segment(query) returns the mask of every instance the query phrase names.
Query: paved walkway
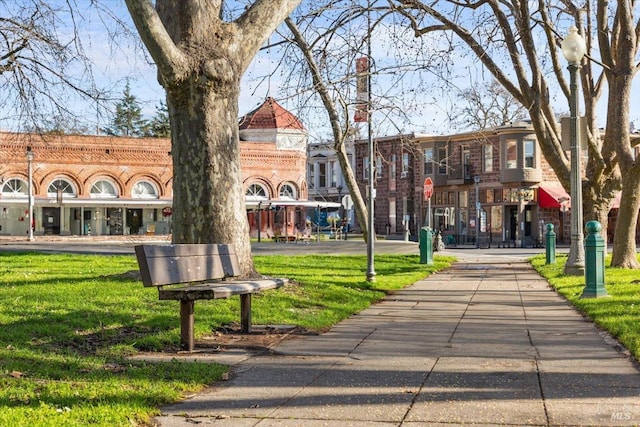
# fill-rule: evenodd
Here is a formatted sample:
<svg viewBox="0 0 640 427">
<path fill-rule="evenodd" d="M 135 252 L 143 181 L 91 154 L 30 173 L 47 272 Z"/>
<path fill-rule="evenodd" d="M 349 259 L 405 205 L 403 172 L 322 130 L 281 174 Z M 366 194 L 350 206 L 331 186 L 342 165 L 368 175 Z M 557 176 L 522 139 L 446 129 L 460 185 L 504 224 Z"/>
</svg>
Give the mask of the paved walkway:
<svg viewBox="0 0 640 427">
<path fill-rule="evenodd" d="M 233 367 L 231 379 L 181 403 L 163 408 L 163 415 L 156 420 L 164 427 L 203 425 L 238 426 L 449 426 L 453 425 L 512 426 L 535 425 L 591 426 L 640 425 L 640 372 L 628 358 L 615 349 L 616 343 L 588 322 L 561 298 L 520 258 L 507 256 L 480 256 L 469 251 L 454 268 L 427 278 L 339 324 L 323 335 L 283 342 L 275 348 L 275 354 L 244 358 Z"/>
</svg>

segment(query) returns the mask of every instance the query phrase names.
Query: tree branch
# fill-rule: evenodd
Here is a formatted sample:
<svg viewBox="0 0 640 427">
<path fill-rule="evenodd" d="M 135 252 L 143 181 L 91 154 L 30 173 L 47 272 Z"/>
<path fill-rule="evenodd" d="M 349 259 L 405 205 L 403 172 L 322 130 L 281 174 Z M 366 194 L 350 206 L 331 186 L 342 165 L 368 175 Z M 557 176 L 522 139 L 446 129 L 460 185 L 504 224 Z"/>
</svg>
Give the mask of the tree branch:
<svg viewBox="0 0 640 427">
<path fill-rule="evenodd" d="M 235 22 L 239 28 L 240 39 L 235 42 L 251 47 L 245 51 L 241 62 L 243 73 L 262 45 L 268 38 L 282 21 L 297 7 L 301 0 L 256 0 Z"/>
<path fill-rule="evenodd" d="M 125 0 L 128 10 L 139 33 L 150 54 L 154 60 L 158 68 L 163 80 L 168 79 L 171 81 L 180 81 L 184 76 L 187 71 L 187 58 L 175 44 L 166 30 L 157 12 L 149 0 Z"/>
</svg>

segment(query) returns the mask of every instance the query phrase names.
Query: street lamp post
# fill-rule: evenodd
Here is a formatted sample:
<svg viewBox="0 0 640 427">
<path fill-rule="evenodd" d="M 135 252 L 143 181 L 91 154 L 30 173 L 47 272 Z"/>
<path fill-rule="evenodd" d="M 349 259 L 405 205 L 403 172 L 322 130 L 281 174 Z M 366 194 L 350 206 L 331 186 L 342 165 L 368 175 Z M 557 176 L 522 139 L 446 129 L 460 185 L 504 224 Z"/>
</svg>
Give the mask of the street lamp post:
<svg viewBox="0 0 640 427">
<path fill-rule="evenodd" d="M 564 39 L 561 46 L 563 54 L 569 63 L 568 67 L 570 74 L 570 127 L 571 171 L 571 241 L 569 255 L 563 272 L 568 275 L 585 275 L 585 255 L 583 243 L 583 229 L 582 195 L 580 149 L 577 133 L 578 129 L 578 122 L 577 75 L 586 50 L 585 40 L 578 32 L 577 27 L 573 26 L 569 29 L 569 33 Z"/>
<path fill-rule="evenodd" d="M 26 154 L 28 165 L 28 216 L 29 214 L 28 223 L 28 241 L 34 241 L 33 228 L 33 199 L 32 176 L 32 162 L 34 158 L 34 154 L 28 146 Z"/>
<path fill-rule="evenodd" d="M 367 53 L 368 63 L 366 76 L 367 94 L 367 138 L 368 142 L 367 146 L 369 161 L 368 181 L 369 185 L 368 192 L 368 198 L 367 241 L 367 261 L 366 280 L 369 282 L 375 282 L 376 273 L 374 265 L 375 263 L 375 239 L 376 237 L 374 225 L 375 219 L 374 209 L 375 205 L 375 194 L 374 181 L 375 175 L 373 166 L 377 166 L 374 157 L 375 151 L 372 130 L 372 103 L 371 92 L 372 88 L 371 67 L 372 52 L 371 39 L 371 33 L 369 30 L 367 38 Z M 367 29 L 371 29 L 371 0 L 367 1 Z"/>
</svg>

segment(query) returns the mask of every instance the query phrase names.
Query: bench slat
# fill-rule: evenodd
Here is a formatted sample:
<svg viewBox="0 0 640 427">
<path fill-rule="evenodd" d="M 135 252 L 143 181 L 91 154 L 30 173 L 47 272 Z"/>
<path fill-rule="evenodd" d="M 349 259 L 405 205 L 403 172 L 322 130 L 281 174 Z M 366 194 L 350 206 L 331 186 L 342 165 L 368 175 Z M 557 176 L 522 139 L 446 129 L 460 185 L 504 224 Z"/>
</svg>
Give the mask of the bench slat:
<svg viewBox="0 0 640 427">
<path fill-rule="evenodd" d="M 282 278 L 275 278 L 273 279 L 268 279 L 252 281 L 243 281 L 241 282 L 235 281 L 227 283 L 203 284 L 159 289 L 159 300 L 190 300 L 227 298 L 233 295 L 238 295 L 249 294 L 265 290 L 278 288 L 284 285 L 289 280 Z"/>
<path fill-rule="evenodd" d="M 139 265 L 142 279 L 144 286 L 159 286 L 217 279 L 239 276 L 241 272 L 234 246 L 230 244 L 226 245 L 206 244 L 180 244 L 168 246 L 142 245 L 136 246 L 135 250 Z"/>
</svg>

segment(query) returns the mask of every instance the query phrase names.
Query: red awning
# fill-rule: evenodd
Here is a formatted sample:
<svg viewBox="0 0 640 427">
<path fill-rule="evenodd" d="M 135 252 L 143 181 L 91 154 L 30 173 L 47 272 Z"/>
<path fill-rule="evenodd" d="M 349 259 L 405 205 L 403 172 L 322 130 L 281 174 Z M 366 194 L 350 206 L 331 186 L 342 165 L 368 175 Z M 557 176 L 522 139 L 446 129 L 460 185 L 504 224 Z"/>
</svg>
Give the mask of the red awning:
<svg viewBox="0 0 640 427">
<path fill-rule="evenodd" d="M 554 187 L 538 187 L 538 203 L 539 207 L 544 208 L 554 208 L 558 209 L 564 206 L 568 209 L 571 206 L 569 194 L 565 191 L 563 187 L 556 186 Z"/>
</svg>

